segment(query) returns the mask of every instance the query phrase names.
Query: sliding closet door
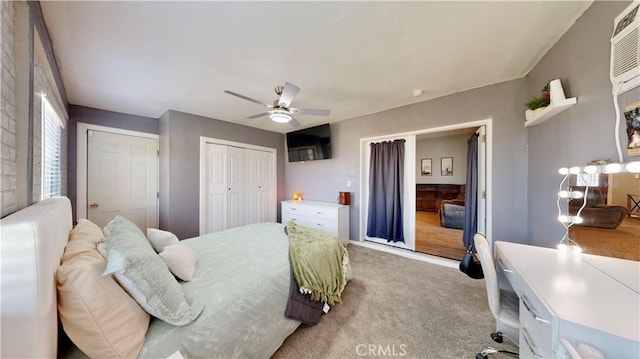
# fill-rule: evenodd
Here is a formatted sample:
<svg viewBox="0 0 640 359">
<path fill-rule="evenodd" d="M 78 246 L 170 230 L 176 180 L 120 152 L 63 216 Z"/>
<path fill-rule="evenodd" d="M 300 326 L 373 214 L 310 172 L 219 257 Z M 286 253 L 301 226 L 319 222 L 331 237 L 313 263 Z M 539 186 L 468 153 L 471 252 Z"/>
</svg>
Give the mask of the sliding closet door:
<svg viewBox="0 0 640 359">
<path fill-rule="evenodd" d="M 227 184 L 228 188 L 227 201 L 227 228 L 232 228 L 245 224 L 244 213 L 245 186 L 244 183 L 244 149 L 236 147 L 228 146 L 227 151 Z"/>
<path fill-rule="evenodd" d="M 224 144 L 219 144 L 204 142 L 201 146 L 201 167 L 203 172 L 201 176 L 201 234 L 213 232 L 248 224 L 262 222 L 275 222 L 277 205 L 276 200 L 276 160 L 275 151 L 265 151 Z"/>
<path fill-rule="evenodd" d="M 228 190 L 227 181 L 227 146 L 207 143 L 204 152 L 204 159 L 205 163 L 203 169 L 205 172 L 204 179 L 205 183 L 204 190 L 205 191 L 203 200 L 204 204 L 202 209 L 204 222 L 204 233 L 214 232 L 223 230 L 227 228 L 227 194 Z"/>
<path fill-rule="evenodd" d="M 271 204 L 275 203 L 275 175 L 272 169 L 275 167 L 273 161 L 273 156 L 271 152 L 262 151 L 249 149 L 245 149 L 245 160 L 246 218 L 246 223 L 275 222 L 275 207 Z"/>
</svg>

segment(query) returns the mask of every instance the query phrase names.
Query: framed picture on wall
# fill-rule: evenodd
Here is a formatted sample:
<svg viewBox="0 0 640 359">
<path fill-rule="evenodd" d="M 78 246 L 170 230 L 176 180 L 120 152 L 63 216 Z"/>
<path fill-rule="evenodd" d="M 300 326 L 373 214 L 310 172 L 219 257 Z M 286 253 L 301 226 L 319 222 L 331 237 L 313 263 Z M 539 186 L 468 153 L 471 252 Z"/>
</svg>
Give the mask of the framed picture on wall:
<svg viewBox="0 0 640 359">
<path fill-rule="evenodd" d="M 626 107 L 624 112 L 627 128 L 626 132 L 627 136 L 627 152 L 629 156 L 640 156 L 640 102 L 637 102 Z"/>
<path fill-rule="evenodd" d="M 453 158 L 451 157 L 442 157 L 441 160 L 441 176 L 453 176 Z"/>
<path fill-rule="evenodd" d="M 421 159 L 421 175 L 424 176 L 432 176 L 432 159 L 430 158 L 424 158 L 426 159 Z"/>
</svg>

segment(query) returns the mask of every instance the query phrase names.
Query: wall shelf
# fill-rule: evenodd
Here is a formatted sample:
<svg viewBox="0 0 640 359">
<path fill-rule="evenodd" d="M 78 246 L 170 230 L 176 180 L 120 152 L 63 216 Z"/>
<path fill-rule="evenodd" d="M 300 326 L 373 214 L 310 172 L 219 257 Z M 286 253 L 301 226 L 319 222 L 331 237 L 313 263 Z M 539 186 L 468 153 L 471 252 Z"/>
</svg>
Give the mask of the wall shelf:
<svg viewBox="0 0 640 359">
<path fill-rule="evenodd" d="M 553 102 L 548 106 L 535 112 L 536 113 L 534 117 L 530 119 L 525 121 L 525 127 L 533 126 L 538 125 L 542 123 L 577 103 L 577 99 L 575 97 Z"/>
</svg>

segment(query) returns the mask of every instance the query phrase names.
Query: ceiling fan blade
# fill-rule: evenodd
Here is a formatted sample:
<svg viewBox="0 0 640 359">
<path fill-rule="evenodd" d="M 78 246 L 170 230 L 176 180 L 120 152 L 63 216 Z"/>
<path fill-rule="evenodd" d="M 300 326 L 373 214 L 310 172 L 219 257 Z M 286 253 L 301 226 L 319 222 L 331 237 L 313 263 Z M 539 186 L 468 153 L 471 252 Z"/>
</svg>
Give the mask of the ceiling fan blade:
<svg viewBox="0 0 640 359">
<path fill-rule="evenodd" d="M 325 117 L 330 115 L 330 110 L 322 109 L 306 109 L 290 108 L 290 111 L 295 114 L 306 115 L 321 116 L 325 116 Z"/>
<path fill-rule="evenodd" d="M 267 104 L 263 102 L 253 99 L 237 93 L 231 91 L 225 90 L 224 92 L 231 95 L 238 97 L 251 102 L 265 106 L 271 108 L 273 108 L 273 105 Z"/>
<path fill-rule="evenodd" d="M 298 87 L 292 84 L 287 82 L 285 85 L 281 95 L 278 101 L 278 104 L 288 108 L 295 97 L 300 90 Z"/>
<path fill-rule="evenodd" d="M 253 119 L 261 117 L 268 115 L 269 115 L 269 112 L 266 112 L 262 113 L 250 116 L 245 119 Z"/>
<path fill-rule="evenodd" d="M 290 126 L 295 128 L 296 127 L 300 126 L 301 124 L 296 119 L 292 117 L 290 121 L 289 122 Z"/>
</svg>

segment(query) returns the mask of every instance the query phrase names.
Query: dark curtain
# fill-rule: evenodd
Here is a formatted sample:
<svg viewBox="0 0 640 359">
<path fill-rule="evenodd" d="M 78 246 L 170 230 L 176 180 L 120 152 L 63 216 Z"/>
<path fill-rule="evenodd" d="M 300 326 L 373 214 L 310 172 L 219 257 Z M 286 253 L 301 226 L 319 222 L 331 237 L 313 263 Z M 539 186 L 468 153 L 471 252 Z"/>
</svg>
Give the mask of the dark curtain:
<svg viewBox="0 0 640 359">
<path fill-rule="evenodd" d="M 478 134 L 474 134 L 468 139 L 467 162 L 466 195 L 465 200 L 465 214 L 463 232 L 463 241 L 465 248 L 469 248 L 473 243 L 473 237 L 477 231 L 477 209 L 478 177 Z"/>
<path fill-rule="evenodd" d="M 389 242 L 404 242 L 402 209 L 403 199 L 404 159 L 404 147 L 405 139 L 370 144 L 371 146 L 369 182 L 369 204 L 368 211 L 367 236 L 385 239 Z"/>
</svg>

